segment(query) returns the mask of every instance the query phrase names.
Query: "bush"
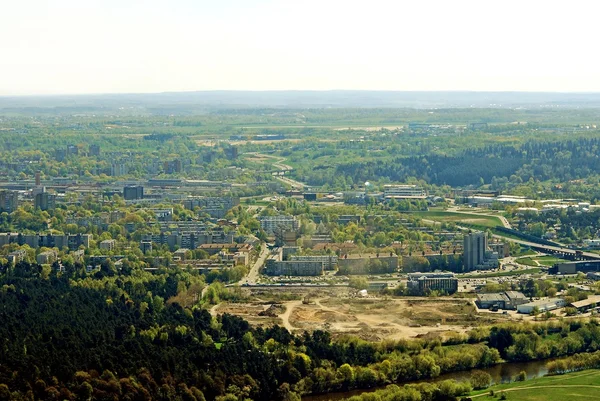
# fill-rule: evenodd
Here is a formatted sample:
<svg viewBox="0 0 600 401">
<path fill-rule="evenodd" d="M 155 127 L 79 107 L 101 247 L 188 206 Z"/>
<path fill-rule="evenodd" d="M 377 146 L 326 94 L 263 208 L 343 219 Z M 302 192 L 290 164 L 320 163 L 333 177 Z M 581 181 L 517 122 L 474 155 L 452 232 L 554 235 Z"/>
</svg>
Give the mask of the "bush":
<svg viewBox="0 0 600 401">
<path fill-rule="evenodd" d="M 476 370 L 471 374 L 470 382 L 474 389 L 478 390 L 487 388 L 491 385 L 492 379 L 491 375 L 485 371 Z"/>
</svg>

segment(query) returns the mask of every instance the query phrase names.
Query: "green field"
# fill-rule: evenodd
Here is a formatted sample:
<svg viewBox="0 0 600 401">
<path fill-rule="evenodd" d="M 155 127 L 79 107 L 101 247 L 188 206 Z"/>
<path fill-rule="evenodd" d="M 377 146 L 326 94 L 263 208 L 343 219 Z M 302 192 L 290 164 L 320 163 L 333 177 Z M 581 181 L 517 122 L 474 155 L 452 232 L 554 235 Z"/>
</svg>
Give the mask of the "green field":
<svg viewBox="0 0 600 401">
<path fill-rule="evenodd" d="M 563 375 L 542 377 L 522 382 L 517 382 L 493 386 L 488 389 L 471 393 L 470 398 L 482 400 L 491 399 L 500 399 L 499 393 L 503 391 L 506 395 L 506 400 L 533 401 L 553 401 L 576 400 L 600 400 L 600 370 L 595 369 Z M 495 397 L 489 397 L 490 390 L 493 390 Z"/>
<path fill-rule="evenodd" d="M 438 222 L 453 222 L 459 224 L 463 224 L 467 226 L 487 228 L 492 228 L 503 225 L 501 221 L 498 217 L 485 215 L 480 215 L 467 213 L 440 211 L 422 211 L 420 212 L 416 212 L 410 213 L 426 220 L 432 220 Z"/>
<path fill-rule="evenodd" d="M 557 263 L 565 262 L 565 259 L 558 258 L 554 256 L 542 256 L 538 257 L 523 257 L 516 260 L 516 262 L 522 264 L 530 266 L 537 266 L 541 265 L 550 267 Z M 539 262 L 539 264 L 535 262 Z"/>
</svg>

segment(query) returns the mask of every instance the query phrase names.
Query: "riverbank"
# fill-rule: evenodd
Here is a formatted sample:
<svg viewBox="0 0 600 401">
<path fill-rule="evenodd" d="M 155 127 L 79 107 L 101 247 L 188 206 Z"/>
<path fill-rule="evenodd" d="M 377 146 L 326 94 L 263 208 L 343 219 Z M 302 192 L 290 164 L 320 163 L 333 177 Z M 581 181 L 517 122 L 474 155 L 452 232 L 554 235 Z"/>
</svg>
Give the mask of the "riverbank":
<svg viewBox="0 0 600 401">
<path fill-rule="evenodd" d="M 482 399 L 488 396 L 492 390 L 495 395 L 505 392 L 507 400 L 532 401 L 537 401 L 542 400 L 546 401 L 583 400 L 598 399 L 597 393 L 600 388 L 600 370 L 596 369 L 591 369 L 578 372 L 559 375 L 541 377 L 523 382 L 515 382 L 496 385 L 484 390 L 472 392 L 469 396 L 472 399 Z"/>
<path fill-rule="evenodd" d="M 547 364 L 553 359 L 527 362 L 510 362 L 502 363 L 486 368 L 481 368 L 469 370 L 445 373 L 434 378 L 408 382 L 396 383 L 399 387 L 407 384 L 411 384 L 427 382 L 440 382 L 446 380 L 453 380 L 461 382 L 470 380 L 472 372 L 476 370 L 488 373 L 491 377 L 494 384 L 510 383 L 522 371 L 526 372 L 528 380 L 541 377 L 548 373 Z M 309 395 L 301 397 L 303 401 L 340 401 L 350 397 L 383 389 L 388 385 L 367 389 L 359 389 L 343 392 L 338 392 L 316 395 Z"/>
</svg>

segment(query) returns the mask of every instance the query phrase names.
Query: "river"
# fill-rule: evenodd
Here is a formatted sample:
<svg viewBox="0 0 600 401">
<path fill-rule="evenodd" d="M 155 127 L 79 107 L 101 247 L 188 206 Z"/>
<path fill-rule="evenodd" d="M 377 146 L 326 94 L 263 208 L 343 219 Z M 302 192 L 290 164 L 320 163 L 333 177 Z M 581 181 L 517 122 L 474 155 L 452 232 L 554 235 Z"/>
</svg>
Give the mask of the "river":
<svg viewBox="0 0 600 401">
<path fill-rule="evenodd" d="M 546 360 L 526 362 L 515 362 L 498 364 L 492 367 L 456 372 L 445 373 L 435 378 L 410 382 L 396 383 L 400 386 L 411 383 L 426 382 L 436 382 L 451 379 L 458 381 L 462 381 L 469 380 L 473 370 L 480 370 L 490 374 L 494 384 L 513 381 L 514 377 L 518 375 L 521 371 L 526 371 L 528 379 L 543 376 L 548 372 L 546 365 L 551 360 Z M 360 389 L 343 392 L 337 392 L 312 396 L 308 395 L 302 397 L 302 401 L 327 401 L 331 400 L 336 401 L 342 400 L 349 397 L 367 392 L 372 392 L 386 387 L 381 386 L 366 390 Z"/>
</svg>

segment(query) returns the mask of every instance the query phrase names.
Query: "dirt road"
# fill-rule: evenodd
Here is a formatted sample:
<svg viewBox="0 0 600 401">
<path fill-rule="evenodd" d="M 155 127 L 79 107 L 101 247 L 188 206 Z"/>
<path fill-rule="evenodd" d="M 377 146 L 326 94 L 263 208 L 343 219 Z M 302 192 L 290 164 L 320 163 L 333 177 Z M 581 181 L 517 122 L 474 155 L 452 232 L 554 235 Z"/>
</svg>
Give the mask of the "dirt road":
<svg viewBox="0 0 600 401">
<path fill-rule="evenodd" d="M 282 321 L 283 326 L 289 331 L 292 332 L 298 329 L 290 324 L 290 317 L 293 311 L 297 306 L 301 305 L 302 301 L 291 301 L 289 302 L 284 303 L 286 310 L 283 314 L 279 315 L 279 317 Z"/>
</svg>

